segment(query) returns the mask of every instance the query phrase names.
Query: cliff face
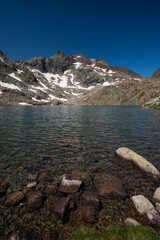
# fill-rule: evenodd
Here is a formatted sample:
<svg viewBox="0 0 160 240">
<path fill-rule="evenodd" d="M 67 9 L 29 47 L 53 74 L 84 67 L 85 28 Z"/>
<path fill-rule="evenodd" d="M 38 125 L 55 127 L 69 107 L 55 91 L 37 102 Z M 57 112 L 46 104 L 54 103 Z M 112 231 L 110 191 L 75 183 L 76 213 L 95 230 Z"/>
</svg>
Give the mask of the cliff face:
<svg viewBox="0 0 160 240">
<path fill-rule="evenodd" d="M 35 57 L 26 61 L 12 61 L 0 51 L 0 104 L 5 105 L 48 104 L 69 104 L 116 105 L 144 105 L 156 108 L 159 104 L 160 92 L 160 72 L 159 68 L 155 73 L 152 78 L 143 78 L 136 73 L 126 68 L 112 67 L 103 59 L 91 59 L 80 54 L 66 56 L 61 50 L 49 58 L 39 57 Z"/>
</svg>

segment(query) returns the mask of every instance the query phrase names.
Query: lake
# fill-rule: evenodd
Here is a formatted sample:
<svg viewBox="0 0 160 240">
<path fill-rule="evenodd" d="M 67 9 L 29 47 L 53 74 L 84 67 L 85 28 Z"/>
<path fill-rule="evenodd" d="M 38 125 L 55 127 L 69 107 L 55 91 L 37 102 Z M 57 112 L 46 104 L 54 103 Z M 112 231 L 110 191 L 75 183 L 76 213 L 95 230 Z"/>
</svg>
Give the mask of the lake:
<svg viewBox="0 0 160 240">
<path fill-rule="evenodd" d="M 155 190 L 159 185 L 153 182 L 138 171 L 127 166 L 123 163 L 116 159 L 115 154 L 116 149 L 123 146 L 131 149 L 150 161 L 160 171 L 160 111 L 144 109 L 138 106 L 18 106 L 10 107 L 0 107 L 0 179 L 10 182 L 11 184 L 8 190 L 7 195 L 17 190 L 23 190 L 27 183 L 31 181 L 28 177 L 35 174 L 39 174 L 44 171 L 50 173 L 53 182 L 53 177 L 66 173 L 70 174 L 74 171 L 87 172 L 91 169 L 102 169 L 96 171 L 105 172 L 111 175 L 118 177 L 126 182 L 127 191 L 131 196 L 142 193 L 151 199 Z M 10 214 L 15 215 L 1 206 L 0 209 L 3 216 L 0 231 L 6 234 L 10 233 L 14 223 L 14 217 L 9 218 Z M 108 224 L 106 219 L 99 217 L 99 228 Z M 122 212 L 118 212 L 117 219 L 111 217 L 110 222 L 116 221 L 122 216 Z M 40 226 L 43 230 L 44 219 L 39 216 L 37 217 L 42 220 Z M 17 216 L 20 216 L 21 212 L 18 207 Z M 10 220 L 5 223 L 6 215 Z M 129 211 L 125 206 L 124 212 Z M 110 211 L 106 207 L 106 212 Z M 74 227 L 70 225 L 68 229 Z M 1 201 L 5 201 L 4 197 Z M 27 220 L 28 215 L 25 215 Z M 50 215 L 47 215 L 48 220 Z"/>
</svg>

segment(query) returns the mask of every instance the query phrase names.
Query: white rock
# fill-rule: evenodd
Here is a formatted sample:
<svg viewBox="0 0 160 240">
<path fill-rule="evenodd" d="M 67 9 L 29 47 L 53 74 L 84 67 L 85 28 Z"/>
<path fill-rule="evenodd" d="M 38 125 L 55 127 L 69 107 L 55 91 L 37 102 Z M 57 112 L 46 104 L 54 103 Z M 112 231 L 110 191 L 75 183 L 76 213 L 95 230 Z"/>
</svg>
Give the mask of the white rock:
<svg viewBox="0 0 160 240">
<path fill-rule="evenodd" d="M 130 199 L 132 200 L 135 207 L 138 213 L 143 216 L 147 215 L 148 219 L 152 222 L 156 221 L 156 222 L 160 224 L 160 216 L 157 211 L 149 200 L 142 195 L 137 195 L 135 196 L 134 196 Z"/>
<path fill-rule="evenodd" d="M 160 203 L 160 187 L 158 188 L 157 188 L 154 194 L 153 199 L 155 202 Z"/>
<path fill-rule="evenodd" d="M 71 186 L 75 185 L 80 186 L 82 183 L 82 181 L 76 180 L 70 180 L 65 178 L 65 175 L 62 180 L 62 183 L 61 184 L 65 186 Z"/>
<path fill-rule="evenodd" d="M 123 159 L 124 160 L 133 164 L 140 169 L 149 176 L 154 178 L 156 180 L 160 179 L 160 172 L 148 161 L 141 156 L 137 154 L 133 151 L 127 148 L 123 147 L 120 148 L 116 150 L 116 154 L 117 158 Z"/>
<path fill-rule="evenodd" d="M 132 218 L 127 218 L 125 221 L 125 225 L 128 226 L 136 226 L 141 225 L 139 222 Z"/>
<path fill-rule="evenodd" d="M 29 188 L 32 188 L 36 186 L 38 184 L 35 182 L 34 182 L 27 184 L 28 189 Z"/>
</svg>

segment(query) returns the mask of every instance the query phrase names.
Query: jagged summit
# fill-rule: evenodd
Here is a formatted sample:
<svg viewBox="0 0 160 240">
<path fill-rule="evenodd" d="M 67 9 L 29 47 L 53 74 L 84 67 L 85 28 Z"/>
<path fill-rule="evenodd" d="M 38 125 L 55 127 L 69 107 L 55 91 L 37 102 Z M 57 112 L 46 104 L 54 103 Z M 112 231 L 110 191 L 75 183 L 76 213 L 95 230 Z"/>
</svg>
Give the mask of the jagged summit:
<svg viewBox="0 0 160 240">
<path fill-rule="evenodd" d="M 0 105 L 4 104 L 4 105 L 49 104 L 76 104 L 117 105 L 135 105 L 144 104 L 147 102 L 152 105 L 158 102 L 160 98 L 160 81 L 157 74 L 157 81 L 153 81 L 152 78 L 143 78 L 138 74 L 130 70 L 123 67 L 112 67 L 103 59 L 94 59 L 87 57 L 80 53 L 73 55 L 66 56 L 64 52 L 59 51 L 50 57 L 34 57 L 25 61 L 18 61 L 14 62 L 4 55 L 2 51 L 0 53 Z"/>
<path fill-rule="evenodd" d="M 160 68 L 158 68 L 154 73 L 152 76 L 154 78 L 160 78 Z"/>
</svg>

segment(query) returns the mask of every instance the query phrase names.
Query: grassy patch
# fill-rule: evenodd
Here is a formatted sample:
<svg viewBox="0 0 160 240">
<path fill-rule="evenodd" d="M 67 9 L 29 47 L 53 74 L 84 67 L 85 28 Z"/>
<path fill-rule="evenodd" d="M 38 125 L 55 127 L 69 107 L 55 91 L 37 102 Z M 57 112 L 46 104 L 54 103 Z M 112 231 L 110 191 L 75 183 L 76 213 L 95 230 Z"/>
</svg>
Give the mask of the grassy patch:
<svg viewBox="0 0 160 240">
<path fill-rule="evenodd" d="M 130 226 L 128 227 L 124 226 L 116 225 L 114 226 L 109 226 L 103 234 L 100 234 L 96 231 L 87 227 L 80 227 L 74 234 L 72 240 L 160 240 L 160 235 L 159 235 L 151 228 L 144 226 L 135 226 L 137 227 Z"/>
</svg>

